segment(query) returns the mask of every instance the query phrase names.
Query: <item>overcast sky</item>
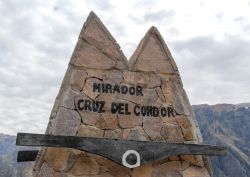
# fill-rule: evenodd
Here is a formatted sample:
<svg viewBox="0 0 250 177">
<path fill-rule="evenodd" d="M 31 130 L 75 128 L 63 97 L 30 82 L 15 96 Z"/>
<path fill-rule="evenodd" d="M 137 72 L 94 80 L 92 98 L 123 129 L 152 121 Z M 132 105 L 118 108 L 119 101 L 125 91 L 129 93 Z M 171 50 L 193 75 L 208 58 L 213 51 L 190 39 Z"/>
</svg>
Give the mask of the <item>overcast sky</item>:
<svg viewBox="0 0 250 177">
<path fill-rule="evenodd" d="M 201 104 L 234 103 L 250 102 L 250 0 L 236 0 L 232 1 L 226 0 L 172 0 L 168 1 L 164 0 L 128 0 L 124 1 L 110 0 L 76 0 L 72 1 L 64 0 L 0 0 L 0 132 L 11 134 L 18 132 L 31 132 L 44 133 L 52 107 L 81 28 L 91 9 L 98 15 L 120 45 L 127 58 L 131 56 L 137 45 L 148 29 L 153 25 L 157 27 L 167 44 L 177 64 L 187 93 L 192 104 Z"/>
</svg>

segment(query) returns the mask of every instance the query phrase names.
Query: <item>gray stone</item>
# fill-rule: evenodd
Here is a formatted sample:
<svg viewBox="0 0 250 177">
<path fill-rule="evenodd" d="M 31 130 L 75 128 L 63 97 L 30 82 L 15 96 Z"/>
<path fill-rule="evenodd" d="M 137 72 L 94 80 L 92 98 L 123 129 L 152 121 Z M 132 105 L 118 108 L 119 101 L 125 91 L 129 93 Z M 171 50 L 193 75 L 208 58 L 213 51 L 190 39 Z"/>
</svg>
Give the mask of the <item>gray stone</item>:
<svg viewBox="0 0 250 177">
<path fill-rule="evenodd" d="M 190 166 L 190 167 L 183 171 L 182 175 L 184 176 L 182 177 L 210 177 L 210 176 L 206 168 L 202 168 L 193 166 Z"/>
<path fill-rule="evenodd" d="M 138 116 L 130 115 L 118 115 L 118 122 L 120 127 L 123 128 L 132 128 L 136 126 L 141 126 L 142 124 L 142 118 Z"/>
<path fill-rule="evenodd" d="M 117 130 L 105 130 L 104 137 L 104 138 L 117 139 L 122 139 L 122 131 L 119 129 L 115 129 Z"/>
<path fill-rule="evenodd" d="M 88 125 L 95 125 L 97 123 L 101 116 L 101 114 L 99 113 L 94 112 L 80 111 L 81 118 L 83 123 L 87 124 Z"/>
<path fill-rule="evenodd" d="M 158 96 L 162 102 L 166 102 L 166 100 L 161 88 L 160 87 L 156 87 L 156 89 L 155 89 Z"/>
<path fill-rule="evenodd" d="M 168 142 L 183 143 L 184 141 L 184 140 L 180 127 L 177 125 L 172 124 L 164 123 L 162 127 L 161 132 L 160 132 L 163 138 Z"/>
<path fill-rule="evenodd" d="M 167 48 L 167 46 L 161 41 L 163 41 L 159 33 L 155 27 L 152 27 L 141 41 L 138 47 L 133 55 L 130 60 L 132 65 L 131 69 L 135 71 L 151 71 L 165 73 L 175 73 L 175 65 L 170 53 Z"/>
<path fill-rule="evenodd" d="M 152 173 L 152 177 L 182 177 L 181 170 L 180 172 L 181 166 L 181 165 L 180 161 L 175 161 L 171 162 L 167 162 L 159 165 L 154 168 Z"/>
<path fill-rule="evenodd" d="M 107 84 L 107 82 L 112 83 L 117 83 L 115 84 L 119 83 L 118 84 L 122 82 L 123 82 L 123 75 L 122 71 L 116 70 L 107 70 L 109 71 L 105 71 L 103 74 L 103 79 Z"/>
<path fill-rule="evenodd" d="M 175 103 L 176 96 L 178 88 L 177 87 L 176 78 L 172 76 L 173 77 L 163 77 L 162 80 L 162 91 L 163 93 L 167 104 L 172 105 Z"/>
<path fill-rule="evenodd" d="M 199 166 L 200 167 L 204 167 L 204 163 L 201 155 L 181 155 L 181 159 L 182 159 L 189 162 L 191 165 Z"/>
<path fill-rule="evenodd" d="M 116 68 L 120 69 L 124 69 L 128 67 L 128 62 L 126 58 L 120 49 L 119 45 L 118 45 L 113 37 L 97 16 L 93 13 L 90 13 L 90 14 L 84 26 L 84 28 L 80 34 L 80 39 L 83 39 L 87 41 L 98 49 L 107 57 L 114 61 L 115 61 L 116 65 L 115 64 Z"/>
<path fill-rule="evenodd" d="M 97 175 L 99 172 L 99 168 L 100 168 L 97 162 L 96 162 L 94 157 L 83 156 L 79 156 L 76 160 L 75 164 L 73 166 L 70 170 L 69 173 L 75 176 L 86 175 Z"/>
<path fill-rule="evenodd" d="M 83 92 L 89 97 L 92 99 L 95 99 L 99 94 L 99 92 L 94 92 L 93 89 L 93 85 L 94 83 L 98 83 L 102 82 L 98 79 L 94 78 L 88 78 L 83 88 Z"/>
<path fill-rule="evenodd" d="M 69 87 L 68 88 L 63 94 L 62 97 L 60 104 L 60 106 L 70 109 L 74 110 L 75 109 L 74 98 L 75 94 L 76 96 L 76 92 Z"/>
<path fill-rule="evenodd" d="M 75 62 L 73 64 L 78 67 L 84 68 L 99 69 L 110 69 L 115 67 L 116 62 L 106 56 L 99 50 L 93 46 L 83 41 L 82 41 L 78 43 L 79 47 L 77 51 L 76 51 L 77 53 Z"/>
<path fill-rule="evenodd" d="M 52 128 L 52 134 L 55 135 L 65 135 L 72 136 L 76 135 L 76 133 L 80 124 L 80 118 L 79 114 L 75 111 L 70 109 L 67 109 L 63 107 L 60 107 L 56 117 L 53 123 Z"/>
<path fill-rule="evenodd" d="M 149 88 L 153 88 L 162 86 L 161 85 L 161 77 L 160 77 L 155 74 L 150 74 L 149 77 L 149 82 L 147 86 Z"/>
<path fill-rule="evenodd" d="M 67 175 L 56 171 L 51 168 L 48 164 L 44 162 L 41 167 L 39 172 L 36 172 L 35 175 L 37 177 L 67 177 Z"/>
<path fill-rule="evenodd" d="M 64 148 L 48 148 L 46 151 L 44 159 L 50 167 L 51 167 L 57 171 L 68 171 L 72 166 L 74 162 L 74 158 L 70 149 Z"/>
<path fill-rule="evenodd" d="M 110 129 L 118 129 L 118 124 L 117 115 L 116 115 L 109 113 L 104 113 L 98 121 L 96 126 L 100 128 L 101 129 L 105 130 Z"/>
<path fill-rule="evenodd" d="M 142 128 L 143 127 L 135 127 L 131 129 L 128 135 L 127 139 L 130 140 L 144 141 L 148 141 L 149 139 L 147 135 Z"/>
<path fill-rule="evenodd" d="M 157 93 L 156 93 L 155 89 L 144 89 L 143 92 L 143 97 L 139 97 L 141 98 L 140 103 L 143 105 L 150 105 L 156 101 L 158 97 Z"/>
<path fill-rule="evenodd" d="M 131 177 L 151 177 L 152 171 L 153 167 L 152 169 L 152 164 L 146 164 L 148 165 L 143 165 L 139 167 L 134 168 L 131 173 Z"/>
<path fill-rule="evenodd" d="M 83 124 L 79 127 L 78 134 L 76 135 L 84 137 L 92 137 L 99 138 L 103 138 L 104 134 L 104 131 L 100 129 L 93 126 L 88 126 Z"/>
<path fill-rule="evenodd" d="M 164 140 L 160 133 L 162 126 L 162 120 L 158 117 L 144 117 L 143 120 L 143 128 L 147 134 L 150 138 L 151 140 L 158 141 L 162 141 Z"/>
<path fill-rule="evenodd" d="M 82 89 L 84 85 L 85 81 L 87 77 L 87 73 L 84 70 L 74 69 L 73 70 L 70 77 L 70 84 L 72 89 L 78 92 L 80 92 Z"/>
<path fill-rule="evenodd" d="M 149 82 L 149 76 L 145 73 L 136 72 L 128 71 L 124 71 L 123 74 L 124 81 L 129 84 L 133 84 L 142 86 L 143 87 L 147 87 L 147 86 Z"/>
<path fill-rule="evenodd" d="M 92 77 L 97 78 L 101 80 L 103 79 L 103 71 L 101 70 L 91 69 L 90 69 L 86 70 L 86 71 L 88 75 L 88 78 L 94 78 Z"/>
</svg>

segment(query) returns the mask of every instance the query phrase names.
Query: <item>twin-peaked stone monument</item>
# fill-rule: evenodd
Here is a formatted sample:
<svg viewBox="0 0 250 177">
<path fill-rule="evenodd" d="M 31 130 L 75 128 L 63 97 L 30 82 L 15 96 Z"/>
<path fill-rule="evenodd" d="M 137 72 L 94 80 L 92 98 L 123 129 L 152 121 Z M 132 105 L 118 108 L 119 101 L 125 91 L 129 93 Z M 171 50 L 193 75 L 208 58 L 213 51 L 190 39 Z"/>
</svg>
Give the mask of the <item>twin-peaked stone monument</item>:
<svg viewBox="0 0 250 177">
<path fill-rule="evenodd" d="M 129 62 L 121 51 L 119 46 L 106 28 L 92 11 L 83 27 L 71 59 L 58 95 L 51 113 L 46 134 L 104 138 L 146 141 L 157 141 L 183 143 L 201 143 L 201 137 L 194 115 L 183 86 L 176 64 L 160 34 L 155 27 L 151 27 L 139 44 Z M 35 163 L 34 176 L 39 177 L 160 177 L 211 177 L 210 166 L 207 157 L 199 155 L 185 155 L 175 156 L 131 169 L 117 164 L 112 161 L 98 155 L 77 150 L 62 148 L 45 148 L 40 151 Z"/>
</svg>

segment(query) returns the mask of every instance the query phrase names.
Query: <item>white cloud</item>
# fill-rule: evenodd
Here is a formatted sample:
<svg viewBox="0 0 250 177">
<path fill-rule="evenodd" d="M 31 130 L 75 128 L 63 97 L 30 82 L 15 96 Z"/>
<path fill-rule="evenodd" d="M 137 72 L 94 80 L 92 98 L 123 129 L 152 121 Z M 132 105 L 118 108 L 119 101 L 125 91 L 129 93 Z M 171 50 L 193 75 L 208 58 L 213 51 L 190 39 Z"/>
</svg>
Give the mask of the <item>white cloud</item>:
<svg viewBox="0 0 250 177">
<path fill-rule="evenodd" d="M 14 134 L 18 131 L 33 132 L 44 132 L 46 127 L 51 109 L 66 69 L 80 30 L 90 11 L 94 10 L 119 43 L 129 59 L 140 40 L 152 25 L 157 26 L 163 37 L 166 41 L 179 67 L 186 90 L 192 104 L 225 102 L 230 103 L 249 102 L 250 97 L 249 90 L 249 71 L 250 18 L 249 4 L 248 0 L 236 1 L 216 0 L 206 1 L 202 0 L 182 1 L 151 0 L 105 1 L 80 0 L 70 1 L 62 0 L 58 1 L 54 0 L 47 1 L 41 0 L 0 0 L 0 15 L 1 19 L 0 38 L 0 132 Z"/>
</svg>

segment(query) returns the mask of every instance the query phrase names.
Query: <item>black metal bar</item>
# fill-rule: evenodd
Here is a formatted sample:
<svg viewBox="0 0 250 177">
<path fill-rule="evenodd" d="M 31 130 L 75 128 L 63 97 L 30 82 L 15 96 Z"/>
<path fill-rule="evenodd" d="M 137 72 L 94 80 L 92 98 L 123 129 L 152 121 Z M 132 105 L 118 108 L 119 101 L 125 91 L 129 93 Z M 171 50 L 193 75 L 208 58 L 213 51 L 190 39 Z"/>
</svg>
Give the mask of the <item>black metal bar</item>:
<svg viewBox="0 0 250 177">
<path fill-rule="evenodd" d="M 137 151 L 140 155 L 141 159 L 141 164 L 145 164 L 153 161 L 163 159 L 171 156 L 178 155 L 199 155 L 218 156 L 222 156 L 226 155 L 226 148 L 222 147 L 207 145 L 190 144 L 178 143 L 154 142 L 148 141 L 139 141 L 119 140 L 100 138 L 81 137 L 71 136 L 59 136 L 38 134 L 18 133 L 16 141 L 16 145 L 27 146 L 38 146 L 53 147 L 72 148 L 86 151 L 103 156 L 116 162 L 122 165 L 122 157 L 124 153 L 128 150 L 133 150 Z"/>
<path fill-rule="evenodd" d="M 35 160 L 37 156 L 39 151 L 37 150 L 31 150 L 29 151 L 19 151 L 17 155 L 17 162 L 24 162 L 31 161 L 35 161 Z"/>
</svg>

